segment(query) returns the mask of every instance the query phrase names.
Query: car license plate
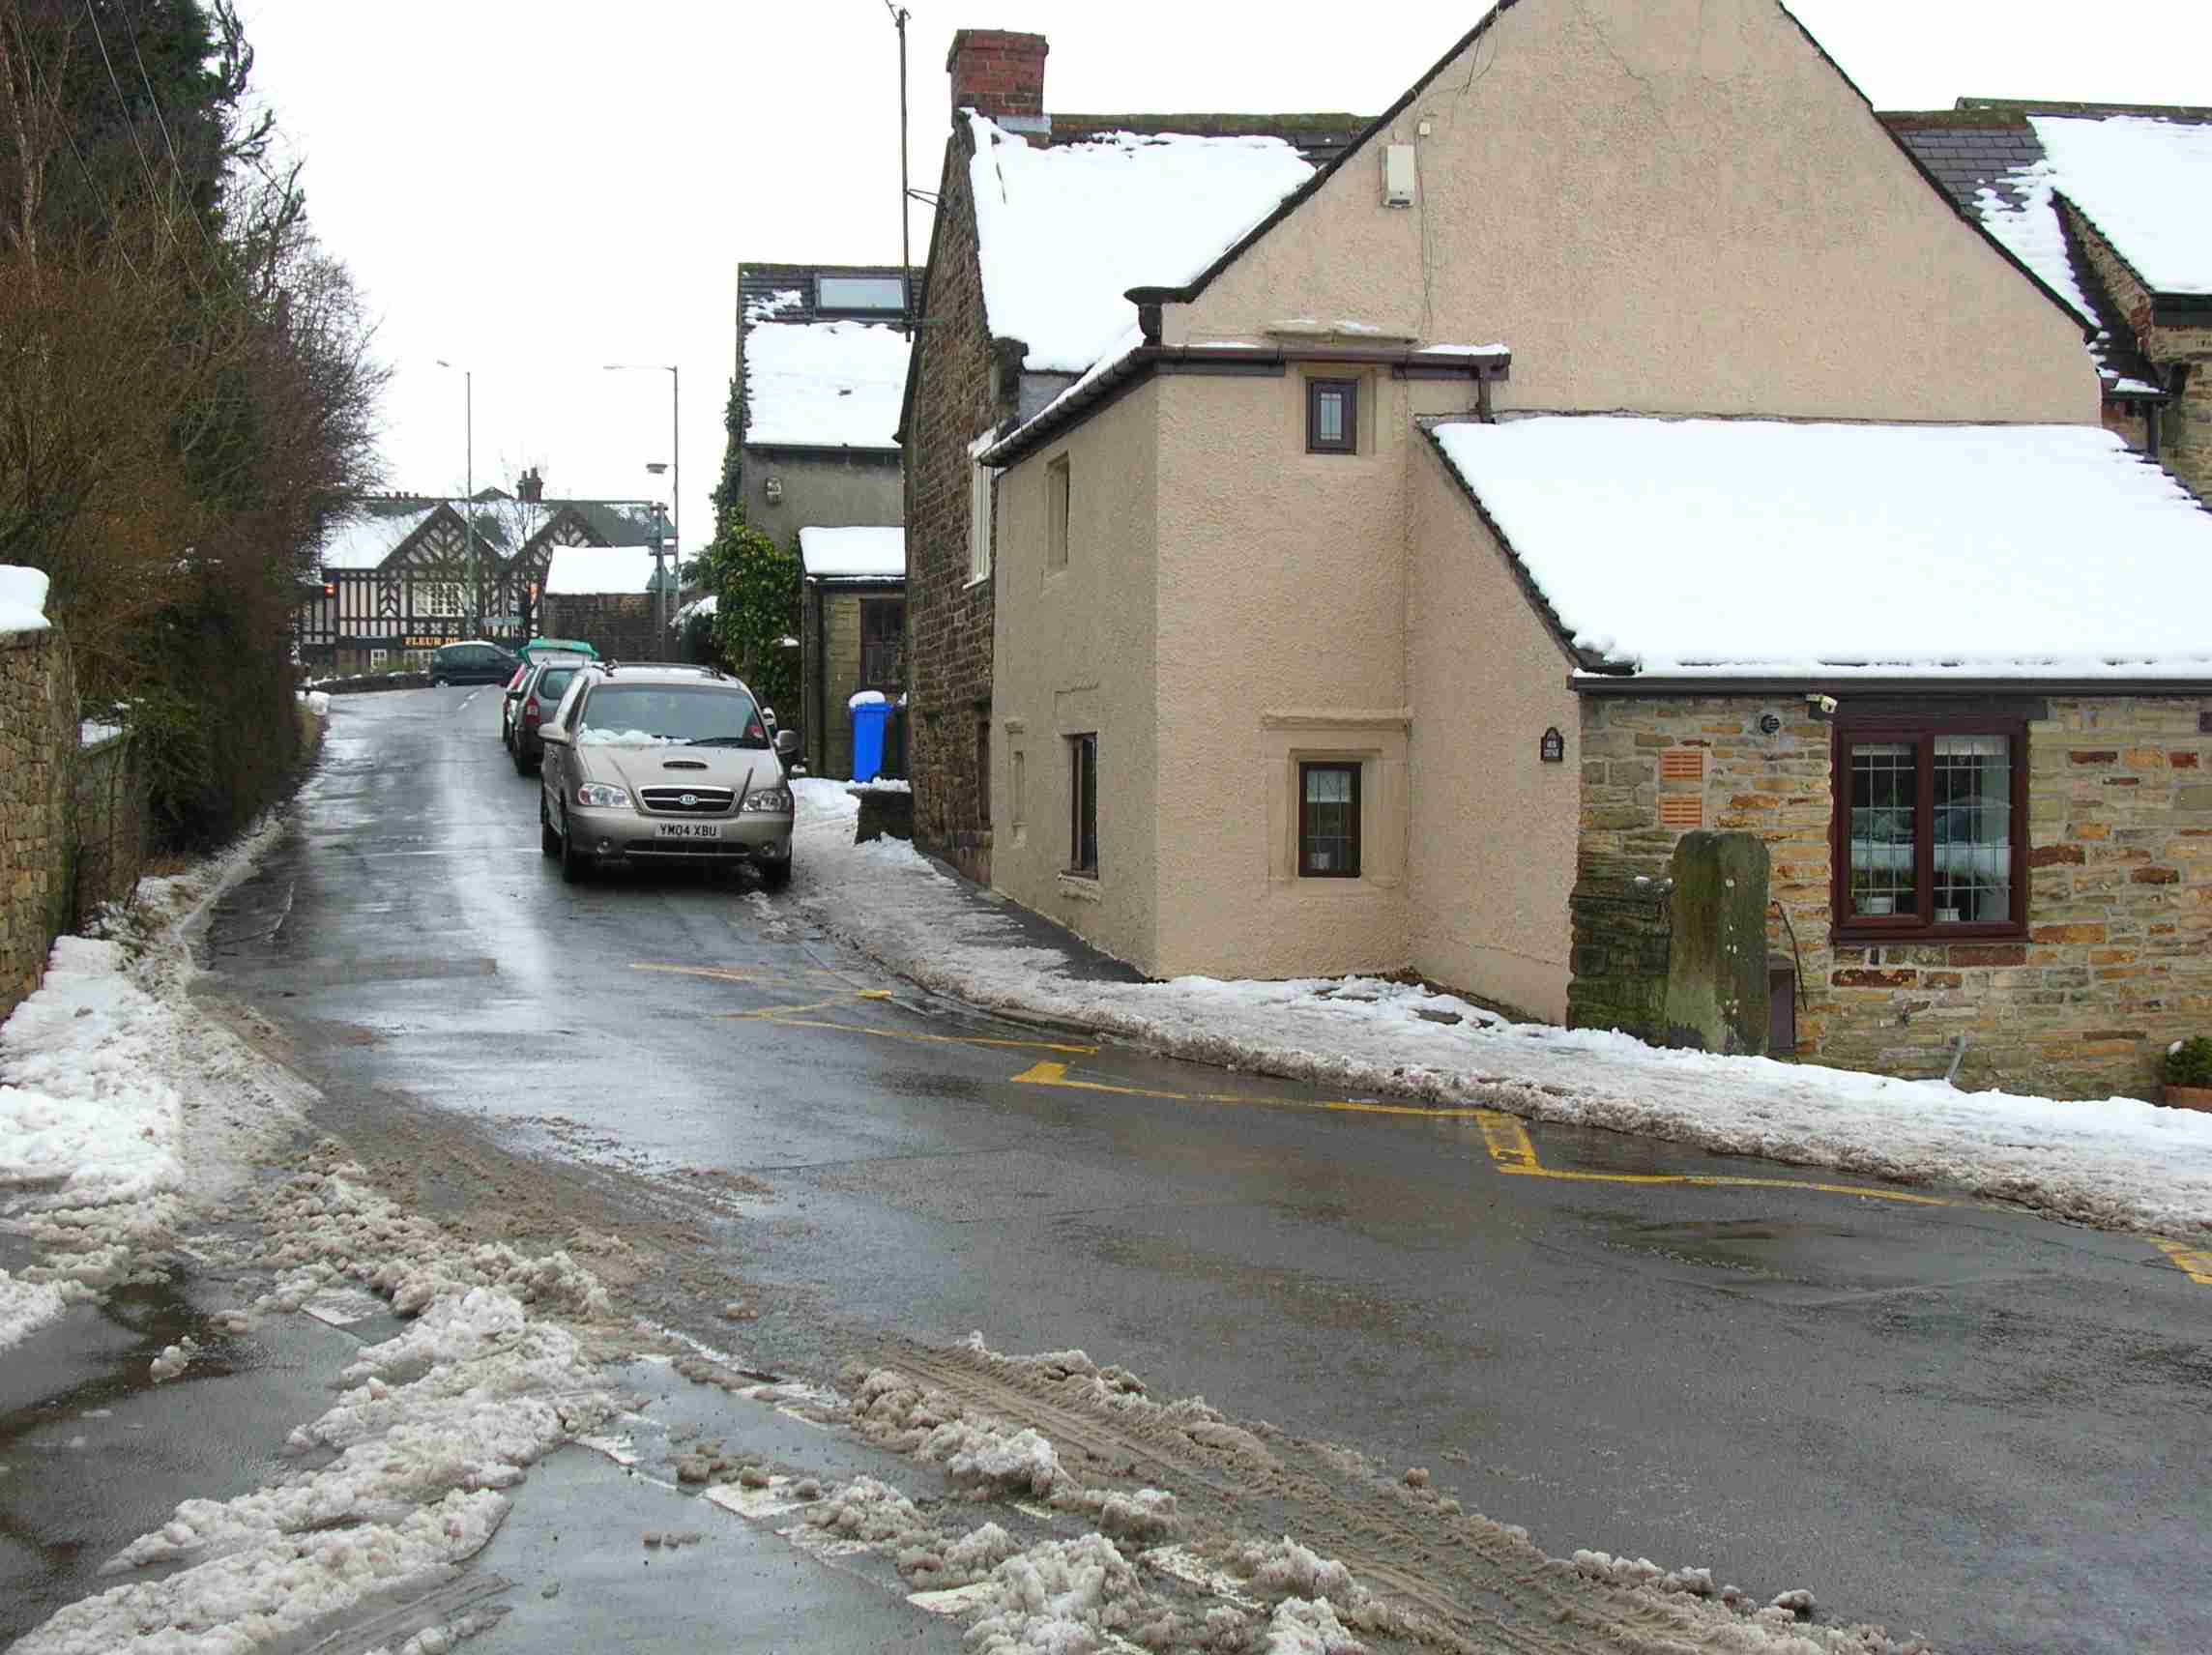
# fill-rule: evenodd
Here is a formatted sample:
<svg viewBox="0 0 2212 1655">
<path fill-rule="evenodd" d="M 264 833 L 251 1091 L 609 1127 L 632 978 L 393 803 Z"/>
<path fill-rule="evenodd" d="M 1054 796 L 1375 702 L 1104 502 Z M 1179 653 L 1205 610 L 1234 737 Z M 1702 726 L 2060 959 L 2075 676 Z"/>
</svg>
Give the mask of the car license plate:
<svg viewBox="0 0 2212 1655">
<path fill-rule="evenodd" d="M 721 837 L 721 825 L 714 823 L 663 823 L 656 825 L 656 835 L 662 839 L 717 839 Z"/>
</svg>

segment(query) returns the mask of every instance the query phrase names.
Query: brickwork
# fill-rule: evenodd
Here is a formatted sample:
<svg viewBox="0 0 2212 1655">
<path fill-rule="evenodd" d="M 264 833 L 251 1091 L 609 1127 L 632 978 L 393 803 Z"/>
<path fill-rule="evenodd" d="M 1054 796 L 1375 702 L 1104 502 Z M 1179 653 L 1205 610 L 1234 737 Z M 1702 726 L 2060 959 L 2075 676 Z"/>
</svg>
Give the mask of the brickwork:
<svg viewBox="0 0 2212 1655">
<path fill-rule="evenodd" d="M 946 65 L 950 81 L 952 112 L 971 106 L 992 117 L 1035 117 L 1043 114 L 1043 86 L 1048 44 L 1043 35 L 985 29 L 963 29 L 955 32 Z"/>
<path fill-rule="evenodd" d="M 971 583 L 969 443 L 1014 410 L 1003 397 L 984 309 L 969 168 L 973 137 L 962 124 L 949 140 L 922 313 L 915 349 L 916 389 L 903 438 L 908 566 L 909 762 L 915 792 L 916 842 L 980 882 L 989 881 L 991 843 L 984 740 L 992 695 L 994 580 Z"/>
<path fill-rule="evenodd" d="M 2068 204 L 2063 210 L 2104 289 L 2120 308 L 2145 356 L 2168 373 L 2180 375 L 2179 394 L 2160 412 L 2160 462 L 2201 500 L 2212 506 L 2212 323 L 2185 327 L 2155 320 L 2153 296 L 2094 226 Z"/>
<path fill-rule="evenodd" d="M 1664 878 L 1674 838 L 1695 826 L 1751 830 L 1767 844 L 1772 859 L 1772 896 L 1790 922 L 1770 921 L 1769 947 L 1798 957 L 1806 1000 L 1798 1024 L 1798 1055 L 1812 1060 L 1917 1078 L 1944 1073 L 1958 1033 L 1968 1037 L 1959 1083 L 2064 1096 L 2154 1095 L 2156 1056 L 2174 1038 L 2212 1031 L 2212 697 L 2049 698 L 2029 727 L 2028 931 L 2018 939 L 1836 946 L 1831 938 L 1832 730 L 1787 698 L 1585 698 L 1580 855 L 1586 882 Z M 1575 985 L 1588 1004 L 1619 989 Z M 1769 711 L 1781 721 L 1772 736 L 1758 727 Z"/>
<path fill-rule="evenodd" d="M 77 709 L 69 648 L 58 627 L 44 632 L 0 633 L 0 1019 L 40 985 L 51 941 L 71 923 L 73 866 L 72 822 L 77 753 Z"/>
<path fill-rule="evenodd" d="M 576 639 L 594 645 L 602 660 L 646 661 L 669 658 L 672 634 L 665 638 L 655 618 L 655 599 L 651 594 L 547 595 L 542 598 L 542 636 Z"/>
</svg>

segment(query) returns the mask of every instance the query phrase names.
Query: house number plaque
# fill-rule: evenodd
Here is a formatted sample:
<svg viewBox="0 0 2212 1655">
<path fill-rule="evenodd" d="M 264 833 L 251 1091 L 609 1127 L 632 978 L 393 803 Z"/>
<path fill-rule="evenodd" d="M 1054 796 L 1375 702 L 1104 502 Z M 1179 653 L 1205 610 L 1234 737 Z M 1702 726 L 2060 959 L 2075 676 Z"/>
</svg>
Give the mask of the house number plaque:
<svg viewBox="0 0 2212 1655">
<path fill-rule="evenodd" d="M 1564 751 L 1563 736 L 1556 726 L 1545 730 L 1540 740 L 1539 754 L 1542 763 L 1563 763 Z"/>
</svg>

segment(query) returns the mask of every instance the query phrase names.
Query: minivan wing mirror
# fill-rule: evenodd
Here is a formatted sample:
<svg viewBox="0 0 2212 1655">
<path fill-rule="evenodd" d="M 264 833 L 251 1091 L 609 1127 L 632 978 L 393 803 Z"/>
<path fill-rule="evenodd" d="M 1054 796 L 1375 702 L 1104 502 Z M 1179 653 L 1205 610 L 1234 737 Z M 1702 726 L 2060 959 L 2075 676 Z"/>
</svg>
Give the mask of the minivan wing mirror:
<svg viewBox="0 0 2212 1655">
<path fill-rule="evenodd" d="M 774 749 L 780 758 L 789 759 L 800 750 L 800 733 L 792 729 L 778 730 L 774 738 Z"/>
<path fill-rule="evenodd" d="M 548 725 L 541 728 L 538 733 L 539 741 L 549 745 L 568 745 L 569 740 L 568 733 L 557 727 Z"/>
</svg>

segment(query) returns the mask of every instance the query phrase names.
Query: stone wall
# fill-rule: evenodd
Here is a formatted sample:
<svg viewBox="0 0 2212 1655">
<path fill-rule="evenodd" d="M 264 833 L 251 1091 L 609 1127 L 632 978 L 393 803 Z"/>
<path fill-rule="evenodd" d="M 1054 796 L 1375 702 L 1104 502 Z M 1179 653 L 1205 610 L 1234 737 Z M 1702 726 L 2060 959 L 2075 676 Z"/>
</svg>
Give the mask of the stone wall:
<svg viewBox="0 0 2212 1655">
<path fill-rule="evenodd" d="M 77 767 L 78 715 L 69 648 L 58 626 L 43 632 L 0 633 L 0 1019 L 40 985 L 51 942 L 73 919 L 73 791 Z"/>
<path fill-rule="evenodd" d="M 1590 857 L 1580 869 L 1570 899 L 1572 932 L 1568 1018 L 1569 1027 L 1614 1029 L 1655 1042 L 1662 1040 L 1671 946 L 1670 884 L 1663 875 L 1653 876 L 1645 866 Z"/>
<path fill-rule="evenodd" d="M 991 830 L 987 775 L 996 568 L 991 579 L 971 583 L 969 443 L 1013 411 L 1011 399 L 1003 398 L 984 312 L 969 163 L 974 149 L 971 129 L 962 121 L 949 140 L 915 357 L 917 384 L 903 437 L 908 566 L 909 761 L 915 790 L 916 842 L 982 883 L 990 879 Z"/>
<path fill-rule="evenodd" d="M 542 599 L 540 635 L 591 642 L 604 661 L 647 661 L 670 658 L 674 635 L 655 624 L 654 596 L 650 594 L 547 595 Z"/>
<path fill-rule="evenodd" d="M 2212 697 L 2023 698 L 2028 712 L 2029 881 L 2026 934 L 1999 939 L 1837 945 L 1831 936 L 1833 727 L 1807 717 L 1802 697 L 1589 698 L 1584 698 L 1580 855 L 1586 882 L 1665 878 L 1674 839 L 1695 828 L 1743 828 L 1766 842 L 1772 860 L 1771 895 L 1790 924 L 1770 920 L 1769 947 L 1797 957 L 1805 995 L 1796 1052 L 1813 1060 L 1911 1077 L 1941 1076 L 1960 1033 L 1968 1037 L 1959 1084 L 2071 1096 L 2153 1095 L 2156 1058 L 2172 1039 L 2212 1031 Z M 1623 994 L 1599 982 L 1585 989 L 1574 990 L 1590 1005 Z M 1771 712 L 1779 727 L 1769 735 L 1759 724 Z"/>
<path fill-rule="evenodd" d="M 144 869 L 150 827 L 143 769 L 136 758 L 136 742 L 120 735 L 80 750 L 73 792 L 73 829 L 76 855 L 73 924 L 80 930 L 96 918 L 103 905 L 128 903 Z"/>
<path fill-rule="evenodd" d="M 2157 320 L 2154 298 L 2093 224 L 2069 204 L 2061 204 L 2069 224 L 2086 252 L 2098 279 L 2119 306 L 2145 356 L 2179 382 L 2179 393 L 2159 415 L 2160 462 L 2207 505 L 2212 505 L 2212 318 L 2188 326 Z"/>
</svg>

